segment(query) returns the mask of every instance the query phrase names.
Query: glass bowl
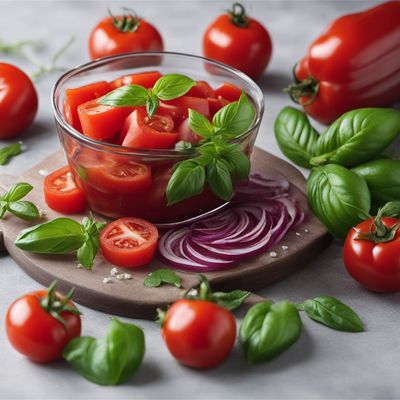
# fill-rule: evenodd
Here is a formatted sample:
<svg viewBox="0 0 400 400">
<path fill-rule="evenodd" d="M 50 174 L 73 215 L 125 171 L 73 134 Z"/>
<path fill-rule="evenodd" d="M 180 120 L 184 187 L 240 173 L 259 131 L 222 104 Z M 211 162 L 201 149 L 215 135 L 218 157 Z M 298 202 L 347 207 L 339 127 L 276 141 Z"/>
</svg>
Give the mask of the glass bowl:
<svg viewBox="0 0 400 400">
<path fill-rule="evenodd" d="M 235 140 L 247 155 L 251 154 L 263 114 L 263 95 L 259 87 L 247 76 L 239 71 L 221 63 L 197 56 L 170 52 L 156 53 L 129 53 L 100 59 L 77 67 L 67 72 L 58 79 L 53 90 L 52 100 L 57 130 L 71 171 L 78 186 L 82 188 L 85 194 L 88 206 L 92 211 L 113 219 L 132 216 L 146 219 L 162 227 L 176 225 L 195 220 L 212 213 L 226 205 L 223 201 L 216 197 L 208 187 L 199 195 L 171 206 L 167 205 L 165 191 L 174 163 L 198 156 L 196 149 L 179 151 L 172 149 L 132 149 L 113 144 L 109 144 L 86 137 L 69 125 L 63 115 L 63 105 L 66 89 L 80 86 L 98 81 L 110 81 L 126 74 L 157 70 L 162 74 L 177 73 L 184 74 L 196 80 L 205 80 L 214 88 L 224 82 L 229 82 L 245 90 L 256 108 L 256 117 L 250 129 Z M 128 172 L 132 163 L 144 164 L 151 169 L 152 179 L 151 185 L 140 190 L 122 186 L 111 180 L 103 177 L 110 172 L 121 177 Z"/>
</svg>

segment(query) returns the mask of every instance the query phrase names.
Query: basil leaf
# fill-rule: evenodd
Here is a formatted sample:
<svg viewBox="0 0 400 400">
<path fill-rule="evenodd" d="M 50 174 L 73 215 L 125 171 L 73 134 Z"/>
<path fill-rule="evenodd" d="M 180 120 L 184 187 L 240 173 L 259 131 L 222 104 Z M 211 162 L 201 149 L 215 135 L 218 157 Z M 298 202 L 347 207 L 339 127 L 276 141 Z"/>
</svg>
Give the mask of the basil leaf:
<svg viewBox="0 0 400 400">
<path fill-rule="evenodd" d="M 0 150 L 0 165 L 4 165 L 8 163 L 9 159 L 14 156 L 19 155 L 21 152 L 21 144 L 19 143 L 15 143 L 8 146 L 2 147 Z"/>
<path fill-rule="evenodd" d="M 189 127 L 192 131 L 201 136 L 205 138 L 209 138 L 213 133 L 214 132 L 214 128 L 213 126 L 205 116 L 192 109 L 189 109 Z"/>
<path fill-rule="evenodd" d="M 400 160 L 384 159 L 374 160 L 364 164 L 362 164 L 352 169 L 355 172 L 366 180 L 371 196 L 371 211 L 374 215 L 380 207 L 384 206 L 387 202 L 395 201 L 400 199 Z"/>
<path fill-rule="evenodd" d="M 242 344 L 246 360 L 251 363 L 268 361 L 280 354 L 297 341 L 301 334 L 302 324 L 299 313 L 295 305 L 286 301 L 274 304 L 272 301 L 265 301 L 256 304 L 249 309 L 241 324 L 239 336 Z"/>
<path fill-rule="evenodd" d="M 250 161 L 248 157 L 244 154 L 239 145 L 229 145 L 224 150 L 222 154 L 224 159 L 228 164 L 231 172 L 234 176 L 240 180 L 243 180 L 248 178 L 250 171 Z"/>
<path fill-rule="evenodd" d="M 156 82 L 151 92 L 156 95 L 159 99 L 164 101 L 169 100 L 185 95 L 192 87 L 196 85 L 196 82 L 190 78 L 184 75 L 178 74 L 169 74 L 162 77 Z"/>
<path fill-rule="evenodd" d="M 166 190 L 168 205 L 171 205 L 183 200 L 199 194 L 203 192 L 205 183 L 205 170 L 204 166 L 200 165 L 197 162 L 190 160 L 189 160 L 178 163 L 168 183 Z"/>
<path fill-rule="evenodd" d="M 251 295 L 251 292 L 242 290 L 236 290 L 229 292 L 216 292 L 212 293 L 212 301 L 225 308 L 229 310 L 234 310 L 241 306 L 244 301 Z"/>
<path fill-rule="evenodd" d="M 7 207 L 8 203 L 4 201 L 0 201 L 0 219 L 2 219 L 3 218 L 6 211 L 7 211 Z"/>
<path fill-rule="evenodd" d="M 307 299 L 304 303 L 300 304 L 299 308 L 304 310 L 310 318 L 334 329 L 350 332 L 361 332 L 365 330 L 362 322 L 358 315 L 349 307 L 334 297 L 326 296 L 320 296 L 313 299 Z"/>
<path fill-rule="evenodd" d="M 68 218 L 57 218 L 57 219 L 27 228 L 20 232 L 16 239 L 15 244 L 18 248 L 36 253 L 59 254 L 66 254 L 77 250 L 85 243 L 85 233 L 82 225 L 75 221 Z"/>
<path fill-rule="evenodd" d="M 147 100 L 149 96 L 147 89 L 142 86 L 130 84 L 132 85 L 126 85 L 116 89 L 98 99 L 98 103 L 112 106 L 116 107 L 129 106 L 141 106 L 145 105 Z"/>
<path fill-rule="evenodd" d="M 11 186 L 3 196 L 2 195 L 2 200 L 9 202 L 15 201 L 19 200 L 27 195 L 33 188 L 33 186 L 28 183 L 22 182 L 21 183 L 17 183 Z"/>
<path fill-rule="evenodd" d="M 246 132 L 250 128 L 255 116 L 255 111 L 254 107 L 244 92 L 243 92 L 238 101 L 233 102 L 225 106 L 216 113 L 213 118 L 213 124 L 216 128 L 215 131 L 229 138 L 234 138 Z"/>
<path fill-rule="evenodd" d="M 7 207 L 10 212 L 16 216 L 24 220 L 29 221 L 39 217 L 39 212 L 37 208 L 32 202 L 28 201 L 17 201 L 13 202 L 9 202 Z"/>
<path fill-rule="evenodd" d="M 95 244 L 89 237 L 77 251 L 77 259 L 80 265 L 87 269 L 92 269 L 93 263 L 98 251 L 99 247 L 95 245 Z"/>
<path fill-rule="evenodd" d="M 279 113 L 275 121 L 274 127 L 275 137 L 279 147 L 283 154 L 294 163 L 302 167 L 311 168 L 310 161 L 314 154 L 314 150 L 319 134 L 311 125 L 305 113 L 291 107 L 285 107 Z"/>
<path fill-rule="evenodd" d="M 146 104 L 146 110 L 148 114 L 148 115 L 151 119 L 159 107 L 159 101 L 157 97 L 155 96 L 150 96 L 147 101 Z"/>
<path fill-rule="evenodd" d="M 311 159 L 310 164 L 315 166 L 327 163 L 336 163 L 344 166 L 351 167 L 368 161 L 372 158 L 379 155 L 400 133 L 400 111 L 389 108 L 363 108 L 345 113 L 329 127 L 327 131 L 319 138 L 316 144 L 315 152 L 318 156 Z"/>
<path fill-rule="evenodd" d="M 145 287 L 157 287 L 163 284 L 163 283 L 171 285 L 180 288 L 181 286 L 181 279 L 175 272 L 171 270 L 166 268 L 162 268 L 150 273 L 145 279 L 143 283 Z"/>
<path fill-rule="evenodd" d="M 63 356 L 72 366 L 78 373 L 88 380 L 101 385 L 116 385 L 128 380 L 140 366 L 145 352 L 145 341 L 142 329 L 132 324 L 124 323 L 113 317 L 108 328 L 107 337 L 100 339 L 96 339 L 92 337 L 79 337 L 74 339 L 68 343 L 63 352 Z"/>
<path fill-rule="evenodd" d="M 365 179 L 353 172 L 339 165 L 333 164 L 328 165 L 314 169 L 308 178 L 307 185 L 308 198 L 312 209 L 318 218 L 322 221 L 333 236 L 344 239 L 351 228 L 357 225 L 370 210 L 370 194 Z"/>
<path fill-rule="evenodd" d="M 232 200 L 233 192 L 233 188 L 232 181 L 228 165 L 224 160 L 218 159 L 213 159 L 210 164 L 208 164 L 206 168 L 207 180 L 212 191 L 215 195 L 226 201 Z"/>
<path fill-rule="evenodd" d="M 193 147 L 191 143 L 186 141 L 181 140 L 175 144 L 175 150 L 187 150 L 192 148 Z"/>
</svg>

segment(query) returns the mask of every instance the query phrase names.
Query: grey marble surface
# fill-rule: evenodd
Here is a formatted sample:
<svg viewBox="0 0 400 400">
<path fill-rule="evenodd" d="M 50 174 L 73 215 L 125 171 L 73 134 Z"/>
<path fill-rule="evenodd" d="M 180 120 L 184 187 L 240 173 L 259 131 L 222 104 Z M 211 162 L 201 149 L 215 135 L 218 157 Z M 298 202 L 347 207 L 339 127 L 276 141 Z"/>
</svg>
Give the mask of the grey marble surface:
<svg viewBox="0 0 400 400">
<path fill-rule="evenodd" d="M 337 296 L 357 310 L 365 322 L 367 331 L 360 334 L 349 334 L 332 331 L 304 318 L 304 330 L 300 339 L 293 347 L 278 358 L 264 365 L 248 366 L 243 361 L 238 344 L 227 363 L 213 370 L 201 372 L 185 368 L 175 363 L 164 346 L 157 325 L 146 321 L 134 321 L 145 329 L 147 352 L 142 367 L 130 382 L 120 387 L 100 387 L 86 381 L 61 362 L 50 365 L 36 365 L 26 360 L 12 349 L 5 338 L 4 317 L 8 306 L 17 296 L 41 287 L 21 271 L 12 259 L 5 254 L 0 255 L 1 278 L 0 283 L 0 398 L 7 399 L 21 398 L 38 399 L 68 398 L 83 399 L 129 398 L 142 399 L 237 399 L 249 398 L 276 399 L 300 398 L 305 399 L 369 399 L 400 398 L 400 374 L 399 295 L 377 295 L 365 291 L 346 275 L 342 262 L 342 245 L 334 242 L 327 251 L 306 267 L 284 280 L 264 290 L 262 294 L 276 300 L 288 298 L 297 301 L 320 294 Z M 90 29 L 105 12 L 107 5 L 116 11 L 120 5 L 134 6 L 137 11 L 159 26 L 168 50 L 201 54 L 201 33 L 217 13 L 229 7 L 230 2 L 220 1 L 138 1 L 126 3 L 115 1 L 0 1 L 0 39 L 8 42 L 20 39 L 40 39 L 46 42 L 40 56 L 47 60 L 74 33 L 77 39 L 60 63 L 70 68 L 88 60 L 86 44 Z M 290 81 L 290 66 L 303 55 L 309 43 L 336 16 L 365 8 L 377 1 L 279 1 L 245 1 L 251 13 L 268 27 L 274 43 L 274 54 L 268 70 L 259 82 L 265 94 L 266 112 L 257 142 L 259 146 L 282 157 L 273 137 L 272 125 L 277 112 L 290 101 L 280 90 Z M 37 86 L 40 97 L 40 109 L 34 125 L 23 138 L 27 151 L 6 166 L 0 168 L 0 172 L 17 175 L 60 147 L 54 127 L 50 102 L 51 87 L 57 77 L 57 73 L 38 81 Z M 100 336 L 105 333 L 110 316 L 83 307 L 83 334 Z M 12 62 L 31 72 L 33 67 L 21 58 L 0 56 L 0 60 Z"/>
</svg>

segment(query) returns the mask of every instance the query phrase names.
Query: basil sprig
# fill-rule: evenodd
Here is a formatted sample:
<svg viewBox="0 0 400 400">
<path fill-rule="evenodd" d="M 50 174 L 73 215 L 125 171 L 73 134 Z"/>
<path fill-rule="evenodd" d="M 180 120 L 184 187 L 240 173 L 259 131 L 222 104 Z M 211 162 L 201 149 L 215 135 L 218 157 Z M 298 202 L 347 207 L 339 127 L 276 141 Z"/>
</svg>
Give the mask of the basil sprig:
<svg viewBox="0 0 400 400">
<path fill-rule="evenodd" d="M 77 258 L 80 265 L 87 269 L 92 269 L 94 259 L 99 249 L 99 233 L 107 223 L 94 221 L 92 218 L 85 217 L 81 223 L 69 218 L 62 217 L 40 224 L 28 228 L 20 232 L 16 239 L 15 244 L 18 248 L 35 253 L 44 254 L 65 254 L 77 252 Z"/>
<path fill-rule="evenodd" d="M 364 327 L 362 321 L 355 311 L 334 297 L 326 296 L 321 296 L 306 300 L 302 303 L 297 305 L 298 309 L 305 312 L 310 318 L 334 329 L 349 332 L 360 332 L 364 331 Z"/>
<path fill-rule="evenodd" d="M 30 221 L 38 217 L 40 213 L 36 206 L 32 202 L 21 200 L 34 188 L 29 183 L 21 182 L 13 185 L 8 189 L 6 193 L 0 196 L 0 219 L 2 219 L 7 211 L 11 212 L 12 214 L 21 219 L 25 220 Z"/>
<path fill-rule="evenodd" d="M 150 273 L 145 279 L 143 283 L 145 287 L 151 288 L 152 287 L 157 287 L 163 284 L 168 284 L 180 288 L 182 279 L 173 271 L 166 268 L 162 268 Z"/>
<path fill-rule="evenodd" d="M 139 85 L 126 85 L 116 89 L 99 99 L 99 103 L 102 104 L 118 107 L 131 106 L 145 106 L 149 117 L 153 117 L 159 106 L 159 101 L 166 101 L 185 95 L 192 87 L 196 85 L 196 82 L 187 76 L 179 74 L 167 74 L 158 79 L 153 88 L 147 89 Z"/>
<path fill-rule="evenodd" d="M 9 159 L 14 156 L 19 155 L 21 152 L 21 144 L 19 143 L 15 143 L 8 146 L 2 147 L 0 150 L 0 165 L 4 165 L 8 163 Z"/>
<path fill-rule="evenodd" d="M 108 330 L 107 336 L 98 340 L 89 336 L 76 338 L 69 342 L 63 352 L 63 356 L 81 376 L 93 382 L 102 385 L 116 385 L 128 380 L 140 366 L 144 356 L 145 350 L 145 340 L 143 330 L 135 325 L 127 323 L 123 323 L 116 318 L 112 318 Z"/>
<path fill-rule="evenodd" d="M 189 126 L 195 133 L 203 138 L 198 147 L 199 156 L 176 164 L 174 171 L 167 185 L 166 194 L 169 206 L 203 192 L 206 183 L 208 183 L 214 194 L 227 202 L 232 198 L 233 192 L 232 178 L 243 179 L 248 177 L 250 169 L 250 162 L 248 158 L 242 151 L 239 145 L 230 143 L 232 139 L 236 138 L 247 131 L 253 122 L 255 114 L 255 109 L 243 91 L 239 100 L 228 104 L 216 113 L 211 122 L 204 116 L 192 109 L 189 110 Z"/>
</svg>

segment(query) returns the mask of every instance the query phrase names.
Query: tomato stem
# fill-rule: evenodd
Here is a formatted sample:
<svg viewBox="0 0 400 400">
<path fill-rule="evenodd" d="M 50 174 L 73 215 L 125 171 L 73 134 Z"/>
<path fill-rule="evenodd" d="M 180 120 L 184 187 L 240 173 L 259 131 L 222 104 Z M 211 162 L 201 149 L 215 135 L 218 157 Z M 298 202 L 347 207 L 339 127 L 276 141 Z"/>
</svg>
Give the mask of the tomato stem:
<svg viewBox="0 0 400 400">
<path fill-rule="evenodd" d="M 247 28 L 249 24 L 249 20 L 246 14 L 246 13 L 245 9 L 243 5 L 239 3 L 234 3 L 231 10 L 227 10 L 228 14 L 230 15 L 230 19 L 233 24 L 241 28 Z"/>
<path fill-rule="evenodd" d="M 140 19 L 135 11 L 130 8 L 123 7 L 124 13 L 120 16 L 114 16 L 108 8 L 107 10 L 112 20 L 114 27 L 119 31 L 124 33 L 131 32 L 136 32 L 140 25 Z"/>
<path fill-rule="evenodd" d="M 314 77 L 310 75 L 305 80 L 300 80 L 297 78 L 295 70 L 296 70 L 297 64 L 293 67 L 293 74 L 294 82 L 282 91 L 288 93 L 290 97 L 294 102 L 302 105 L 303 107 L 308 106 L 315 102 L 319 91 L 319 83 Z M 300 102 L 302 97 L 309 97 L 308 101 L 304 102 Z"/>
</svg>

